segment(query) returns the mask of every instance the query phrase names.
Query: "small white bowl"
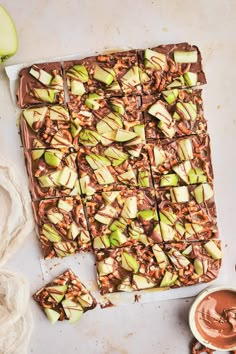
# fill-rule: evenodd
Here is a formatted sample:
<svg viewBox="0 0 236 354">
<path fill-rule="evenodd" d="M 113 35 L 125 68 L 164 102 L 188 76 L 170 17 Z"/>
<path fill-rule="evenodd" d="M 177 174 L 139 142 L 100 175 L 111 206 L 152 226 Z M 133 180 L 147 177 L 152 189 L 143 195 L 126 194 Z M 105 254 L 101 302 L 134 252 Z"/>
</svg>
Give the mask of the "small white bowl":
<svg viewBox="0 0 236 354">
<path fill-rule="evenodd" d="M 199 332 L 196 326 L 195 317 L 195 315 L 197 307 L 202 300 L 208 295 L 215 292 L 225 290 L 232 291 L 236 293 L 236 289 L 235 287 L 227 286 L 220 286 L 216 287 L 210 287 L 204 290 L 197 296 L 192 305 L 190 309 L 189 316 L 189 325 L 192 332 L 194 336 L 200 343 L 209 348 L 214 350 L 223 351 L 229 351 L 236 350 L 236 342 L 233 347 L 226 349 L 219 348 L 213 345 L 203 338 Z"/>
</svg>

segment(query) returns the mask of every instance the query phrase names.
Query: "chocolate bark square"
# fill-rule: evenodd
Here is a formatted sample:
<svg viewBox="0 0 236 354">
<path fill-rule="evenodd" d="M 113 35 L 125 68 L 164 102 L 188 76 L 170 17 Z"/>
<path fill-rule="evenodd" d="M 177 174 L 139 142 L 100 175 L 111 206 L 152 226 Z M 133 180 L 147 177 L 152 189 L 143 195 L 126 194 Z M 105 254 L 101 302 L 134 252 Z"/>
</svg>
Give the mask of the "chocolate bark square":
<svg viewBox="0 0 236 354">
<path fill-rule="evenodd" d="M 53 324 L 58 321 L 69 320 L 70 323 L 73 323 L 79 320 L 82 314 L 86 312 L 95 308 L 97 303 L 95 299 L 89 291 L 76 275 L 71 271 L 73 270 L 69 269 L 68 270 L 40 289 L 33 295 L 33 297 L 47 317 L 49 321 Z"/>
<path fill-rule="evenodd" d="M 152 182 L 148 159 L 147 155 L 144 150 L 142 144 L 131 146 L 116 144 L 105 146 L 98 145 L 94 147 L 80 147 L 78 153 L 77 160 L 79 171 L 81 190 L 82 194 L 88 195 L 92 195 L 96 192 L 101 191 L 105 191 L 120 190 L 128 188 L 132 189 L 139 188 L 147 188 L 152 187 Z"/>
<path fill-rule="evenodd" d="M 94 249 L 112 248 L 136 245 L 139 244 L 148 244 L 160 241 L 161 237 L 156 203 L 155 198 L 155 193 L 153 189 L 143 190 L 126 190 L 96 193 L 91 197 L 86 197 L 86 206 L 88 218 L 88 222 Z"/>
<path fill-rule="evenodd" d="M 138 61 L 136 49 L 130 51 L 113 53 L 84 58 L 80 60 L 66 61 L 64 63 L 64 67 L 70 99 L 71 102 L 79 102 L 82 96 L 87 93 L 90 93 L 104 97 L 109 97 L 126 95 L 139 94 L 141 93 L 141 87 L 139 75 Z"/>
<path fill-rule="evenodd" d="M 23 147 L 27 149 L 55 148 L 56 149 L 66 149 L 75 148 L 73 132 L 71 128 L 71 121 L 67 107 L 59 105 L 53 106 L 46 106 L 29 108 L 24 110 L 21 115 L 20 122 L 20 130 Z"/>
<path fill-rule="evenodd" d="M 37 231 L 43 253 L 45 258 L 64 257 L 82 251 L 87 251 L 91 249 L 91 242 L 81 197 L 77 196 L 75 197 L 58 198 L 50 199 L 46 199 L 31 203 L 33 206 L 34 215 L 37 226 Z"/>
<path fill-rule="evenodd" d="M 18 100 L 18 104 L 20 108 L 24 108 L 37 105 L 41 103 L 50 105 L 51 104 L 64 104 L 64 82 L 62 72 L 62 67 L 60 62 L 55 62 L 53 63 L 47 63 L 35 64 L 29 67 L 24 68 L 20 71 L 19 75 L 20 79 L 20 84 L 17 96 Z"/>
<path fill-rule="evenodd" d="M 201 95 L 202 90 L 190 90 L 171 89 L 173 90 L 163 91 L 161 94 L 142 96 L 142 109 L 144 113 L 146 139 L 167 138 L 177 138 L 183 136 L 195 134 L 202 134 L 207 132 L 207 123 L 204 117 L 202 103 L 203 103 Z"/>
<path fill-rule="evenodd" d="M 74 152 L 67 152 L 57 149 L 36 149 L 29 151 L 25 151 L 25 156 L 26 166 L 29 177 L 29 186 L 33 201 L 44 198 L 47 198 L 65 196 L 75 196 L 80 193 L 80 188 L 78 178 L 76 159 L 78 154 Z"/>
<path fill-rule="evenodd" d="M 153 245 L 152 247 L 138 246 L 130 248 L 126 247 L 113 250 L 109 249 L 101 250 L 96 252 L 97 264 L 97 278 L 101 293 L 103 294 L 121 291 L 131 291 L 152 288 L 175 288 L 192 285 L 203 282 L 207 282 L 211 281 L 217 277 L 221 264 L 222 253 L 220 241 L 211 240 L 203 243 L 197 242 L 186 242 L 167 244 Z"/>
<path fill-rule="evenodd" d="M 211 163 L 210 146 L 210 139 L 208 135 L 191 135 L 193 136 L 184 137 L 173 140 L 174 139 L 166 139 L 158 140 L 155 142 L 150 142 L 146 145 L 151 165 L 151 169 L 154 182 L 155 188 L 170 186 L 177 186 L 204 183 L 206 182 L 211 183 L 213 179 L 213 172 Z"/>
<path fill-rule="evenodd" d="M 178 44 L 161 45 L 150 49 L 142 50 L 138 51 L 140 75 L 143 93 L 149 95 L 158 92 L 175 88 L 187 88 L 205 84 L 206 80 L 205 75 L 202 69 L 202 59 L 201 54 L 197 46 L 186 43 L 180 43 Z"/>
</svg>

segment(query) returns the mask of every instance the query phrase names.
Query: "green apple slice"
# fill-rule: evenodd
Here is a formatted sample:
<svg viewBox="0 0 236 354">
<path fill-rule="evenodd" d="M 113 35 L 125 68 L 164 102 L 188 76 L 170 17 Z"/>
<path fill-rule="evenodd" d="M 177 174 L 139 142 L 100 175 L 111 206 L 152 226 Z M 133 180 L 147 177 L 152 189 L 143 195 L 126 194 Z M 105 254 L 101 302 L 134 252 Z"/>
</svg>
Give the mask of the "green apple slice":
<svg viewBox="0 0 236 354">
<path fill-rule="evenodd" d="M 99 134 L 103 134 L 110 131 L 115 130 L 116 130 L 123 127 L 123 124 L 120 115 L 117 113 L 115 113 L 111 112 L 97 123 L 96 128 Z"/>
<path fill-rule="evenodd" d="M 47 216 L 49 220 L 50 221 L 54 224 L 56 225 L 56 224 L 60 223 L 63 219 L 63 214 L 55 211 L 55 209 L 50 209 L 49 211 L 48 209 Z"/>
<path fill-rule="evenodd" d="M 33 150 L 31 153 L 32 159 L 35 160 L 39 159 L 42 155 L 43 157 L 43 155 L 45 151 L 46 150 L 42 149 L 40 150 Z"/>
<path fill-rule="evenodd" d="M 132 168 L 130 166 L 127 171 L 127 172 L 121 174 L 117 177 L 119 181 L 123 183 L 123 184 L 130 185 L 137 185 L 136 175 L 135 174 Z"/>
<path fill-rule="evenodd" d="M 162 237 L 164 241 L 170 241 L 174 239 L 175 238 L 175 234 L 176 234 L 174 229 L 169 225 L 161 221 L 160 220 L 160 225 Z"/>
<path fill-rule="evenodd" d="M 65 257 L 75 253 L 78 247 L 76 242 L 71 241 L 69 242 L 60 242 L 54 243 L 54 249 L 58 257 Z"/>
<path fill-rule="evenodd" d="M 142 210 L 137 213 L 137 217 L 144 221 L 157 220 L 158 220 L 157 212 L 154 208 L 154 210 L 150 209 L 145 209 L 147 210 Z"/>
<path fill-rule="evenodd" d="M 139 264 L 135 258 L 126 252 L 123 252 L 121 255 L 121 264 L 122 268 L 126 269 L 127 270 L 132 272 L 137 273 L 139 268 Z"/>
<path fill-rule="evenodd" d="M 112 231 L 119 230 L 124 231 L 127 226 L 127 220 L 123 218 L 119 218 L 119 219 L 114 221 L 110 226 L 109 229 Z"/>
<path fill-rule="evenodd" d="M 57 74 L 52 80 L 50 83 L 50 87 L 52 88 L 61 91 L 59 90 L 63 90 L 64 86 L 63 88 L 64 84 L 63 79 L 60 75 Z"/>
<path fill-rule="evenodd" d="M 67 188 L 72 189 L 74 186 L 78 176 L 77 177 L 77 173 L 72 169 L 66 166 L 61 170 L 61 173 L 59 177 L 59 183 Z"/>
<path fill-rule="evenodd" d="M 109 191 L 107 192 L 102 192 L 102 196 L 106 203 L 111 204 L 115 201 L 120 194 L 120 192 L 118 191 Z"/>
<path fill-rule="evenodd" d="M 160 121 L 157 126 L 163 133 L 166 136 L 171 139 L 174 137 L 175 133 L 176 133 L 175 128 L 174 126 L 169 125 L 162 121 Z"/>
<path fill-rule="evenodd" d="M 184 203 L 189 201 L 189 192 L 187 187 L 185 186 L 181 186 L 179 187 L 175 187 L 171 188 L 170 193 L 171 199 L 173 203 Z"/>
<path fill-rule="evenodd" d="M 93 243 L 93 247 L 96 249 L 100 249 L 109 248 L 110 246 L 110 241 L 108 236 L 106 235 L 101 235 L 103 236 L 98 236 L 94 238 Z"/>
<path fill-rule="evenodd" d="M 159 147 L 155 145 L 153 150 L 154 156 L 155 167 L 156 165 L 157 167 L 165 162 L 166 158 L 164 150 L 163 150 Z"/>
<path fill-rule="evenodd" d="M 160 216 L 160 221 L 161 221 L 166 224 L 169 225 L 174 225 L 178 218 L 175 214 L 166 210 L 162 209 L 161 208 L 159 212 Z"/>
<path fill-rule="evenodd" d="M 159 100 L 149 108 L 148 113 L 150 114 L 161 121 L 169 125 L 172 123 L 172 118 L 170 114 L 166 108 L 165 104 L 161 101 Z"/>
<path fill-rule="evenodd" d="M 81 317 L 84 311 L 80 304 L 76 303 L 73 301 L 69 299 L 67 299 L 62 302 L 62 305 L 66 314 L 67 318 L 68 318 L 70 323 L 74 323 L 78 321 Z"/>
<path fill-rule="evenodd" d="M 48 150 L 50 149 L 46 150 L 44 156 L 45 162 L 49 165 L 53 167 L 58 167 L 60 164 L 64 154 L 63 153 L 63 152 L 56 150 Z"/>
<path fill-rule="evenodd" d="M 139 70 L 138 66 L 133 66 L 132 68 L 128 70 L 128 71 L 121 79 L 122 84 L 128 89 L 129 89 L 131 85 L 131 87 L 134 87 L 140 84 Z"/>
<path fill-rule="evenodd" d="M 46 86 L 49 86 L 52 79 L 53 78 L 52 75 L 45 71 L 46 70 L 41 69 L 35 65 L 33 65 L 30 70 L 29 73 L 30 74 L 39 81 Z"/>
<path fill-rule="evenodd" d="M 128 238 L 123 234 L 121 230 L 120 231 L 119 229 L 114 231 L 110 234 L 110 238 L 109 236 L 111 246 L 118 247 L 127 242 Z"/>
<path fill-rule="evenodd" d="M 174 284 L 176 281 L 178 277 L 178 275 L 174 274 L 170 273 L 172 272 L 166 271 L 164 276 L 160 284 L 160 287 L 168 287 Z"/>
<path fill-rule="evenodd" d="M 149 175 L 149 171 L 145 170 L 140 170 L 138 173 L 138 185 L 141 187 L 150 187 Z"/>
<path fill-rule="evenodd" d="M 177 145 L 177 152 L 181 160 L 190 160 L 194 158 L 192 142 L 191 138 L 184 138 L 186 139 L 182 139 L 178 140 Z"/>
<path fill-rule="evenodd" d="M 85 157 L 91 168 L 95 170 L 102 167 L 110 166 L 111 164 L 111 162 L 105 157 L 104 156 L 92 153 L 90 155 L 86 155 Z"/>
<path fill-rule="evenodd" d="M 109 257 L 104 260 L 100 261 L 99 260 L 97 267 L 99 276 L 104 276 L 113 273 L 114 269 L 114 265 L 115 261 L 112 257 Z"/>
<path fill-rule="evenodd" d="M 94 219 L 103 224 L 108 225 L 109 225 L 112 219 L 117 215 L 117 209 L 108 204 L 100 208 L 96 214 L 95 213 Z"/>
<path fill-rule="evenodd" d="M 198 54 L 196 50 L 194 51 L 174 51 L 174 59 L 176 63 L 197 63 L 198 58 Z"/>
<path fill-rule="evenodd" d="M 67 233 L 68 238 L 73 240 L 77 238 L 77 237 L 80 233 L 80 231 L 81 231 L 79 226 L 73 221 L 70 225 L 68 231 L 68 235 Z"/>
<path fill-rule="evenodd" d="M 185 81 L 183 76 L 182 75 L 180 76 L 175 78 L 167 87 L 167 89 L 169 89 L 181 87 L 185 86 Z"/>
<path fill-rule="evenodd" d="M 88 293 L 86 294 L 84 294 L 77 297 L 78 300 L 80 304 L 83 308 L 87 308 L 92 306 L 94 301 L 92 296 Z"/>
<path fill-rule="evenodd" d="M 150 49 L 146 49 L 144 52 L 144 62 L 145 68 L 149 68 L 157 70 L 164 70 L 165 67 L 167 62 L 166 55 L 162 53 L 157 52 Z"/>
<path fill-rule="evenodd" d="M 83 83 L 86 83 L 89 79 L 88 71 L 87 70 L 85 66 L 83 65 L 76 64 L 66 72 L 67 76 L 71 77 L 78 80 Z"/>
<path fill-rule="evenodd" d="M 82 96 L 86 91 L 83 83 L 79 81 L 75 80 L 71 80 L 71 88 L 70 86 L 71 92 L 72 94 L 78 96 Z"/>
<path fill-rule="evenodd" d="M 96 190 L 91 186 L 90 185 L 90 177 L 87 175 L 86 175 L 80 178 L 80 184 L 82 193 L 88 196 L 90 196 L 94 194 Z"/>
<path fill-rule="evenodd" d="M 122 99 L 115 97 L 114 97 L 110 99 L 110 102 L 109 100 L 112 110 L 122 115 L 125 113 L 124 102 L 123 103 Z"/>
<path fill-rule="evenodd" d="M 152 250 L 155 256 L 156 260 L 158 264 L 161 269 L 166 268 L 166 267 L 169 263 L 168 259 L 164 251 L 156 244 L 153 247 L 152 245 Z"/>
<path fill-rule="evenodd" d="M 18 46 L 18 42 L 16 29 L 14 23 L 12 19 L 6 10 L 1 4 L 0 6 L 0 63 L 1 63 L 7 60 L 16 53 Z"/>
<path fill-rule="evenodd" d="M 61 173 L 61 171 L 57 171 L 43 175 L 39 177 L 38 178 L 38 179 L 40 186 L 44 188 L 58 186 L 60 185 L 59 180 Z"/>
<path fill-rule="evenodd" d="M 102 68 L 99 66 L 97 64 L 94 70 L 94 79 L 95 79 L 107 85 L 109 85 L 113 82 L 115 78 L 115 74 L 114 70 L 107 68 Z"/>
<path fill-rule="evenodd" d="M 55 229 L 48 224 L 44 224 L 42 228 L 42 233 L 49 241 L 54 242 L 59 242 L 61 239 L 61 237 Z"/>
<path fill-rule="evenodd" d="M 214 242 L 214 240 L 213 242 L 212 240 L 208 242 L 203 246 L 208 253 L 214 260 L 218 260 L 222 258 L 223 257 L 223 253 L 222 252 L 217 246 Z"/>
<path fill-rule="evenodd" d="M 38 99 L 39 99 L 44 102 L 53 103 L 55 99 L 55 96 L 57 92 L 57 90 L 53 89 L 46 89 L 34 88 L 30 93 L 30 94 Z"/>
<path fill-rule="evenodd" d="M 172 167 L 173 171 L 187 184 L 189 184 L 189 179 L 188 174 L 189 172 L 192 168 L 191 162 L 186 160 L 186 161 L 183 162 L 179 164 Z"/>
<path fill-rule="evenodd" d="M 182 254 L 177 250 L 178 249 L 173 248 L 168 252 L 168 257 L 169 257 L 171 261 L 177 269 L 186 268 L 190 263 L 190 261 Z"/>
<path fill-rule="evenodd" d="M 126 198 L 121 214 L 122 217 L 128 219 L 132 219 L 136 218 L 137 214 L 137 197 L 135 196 L 130 197 Z"/>
<path fill-rule="evenodd" d="M 173 104 L 177 99 L 179 94 L 179 90 L 178 89 L 175 89 L 171 90 L 163 91 L 162 94 L 164 98 L 168 104 Z"/>
<path fill-rule="evenodd" d="M 205 183 L 198 186 L 193 190 L 192 194 L 198 203 L 202 203 L 212 198 L 214 194 L 212 187 L 207 183 Z"/>
<path fill-rule="evenodd" d="M 49 114 L 50 120 L 57 121 L 69 121 L 70 119 L 69 113 L 67 109 L 62 106 L 58 105 L 55 105 L 49 108 Z"/>
<path fill-rule="evenodd" d="M 184 80 L 186 84 L 186 85 L 190 87 L 195 86 L 198 84 L 197 79 L 198 79 L 197 74 L 198 73 L 188 72 L 183 75 L 184 76 Z"/>
<path fill-rule="evenodd" d="M 138 290 L 152 288 L 155 286 L 155 283 L 150 279 L 144 276 L 135 274 L 133 276 L 133 280 L 132 285 L 135 290 Z"/>
<path fill-rule="evenodd" d="M 58 312 L 54 310 L 49 308 L 45 308 L 44 311 L 49 321 L 53 324 L 57 322 L 60 317 L 60 313 L 58 313 Z"/>
<path fill-rule="evenodd" d="M 70 199 L 59 199 L 58 202 L 57 207 L 63 211 L 67 212 L 67 213 L 73 210 L 73 201 L 72 203 L 69 201 L 72 201 L 71 197 Z"/>
<path fill-rule="evenodd" d="M 37 132 L 39 129 L 41 124 L 38 124 L 44 122 L 45 116 L 47 112 L 48 108 L 46 107 L 39 107 L 37 108 L 32 108 L 26 109 L 23 111 L 23 115 L 28 124 L 33 130 Z"/>
<path fill-rule="evenodd" d="M 129 292 L 133 291 L 130 281 L 130 279 L 131 278 L 127 277 L 123 279 L 121 283 L 117 286 L 117 290 L 122 291 Z"/>
<path fill-rule="evenodd" d="M 182 119 L 184 119 L 189 121 L 189 120 L 193 121 L 196 120 L 197 116 L 197 105 L 192 102 L 178 102 L 176 105 L 176 111 L 180 117 L 181 115 Z"/>
<path fill-rule="evenodd" d="M 111 173 L 107 167 L 102 167 L 94 171 L 96 177 L 98 182 L 100 185 L 111 184 L 115 182 L 115 181 Z"/>
<path fill-rule="evenodd" d="M 195 258 L 194 261 L 194 269 L 197 275 L 200 276 L 204 274 L 204 269 L 203 265 L 202 260 L 201 260 L 197 258 Z"/>
<path fill-rule="evenodd" d="M 123 130 L 124 129 L 119 129 L 116 131 L 115 140 L 115 141 L 120 142 L 125 142 L 135 138 L 136 136 L 137 138 L 137 134 L 131 131 Z"/>
<path fill-rule="evenodd" d="M 165 174 L 167 175 L 163 175 L 160 180 L 160 185 L 161 187 L 170 186 L 177 186 L 179 181 L 179 178 L 177 174 Z"/>
<path fill-rule="evenodd" d="M 66 285 L 53 285 L 55 286 L 50 286 L 45 288 L 45 289 L 50 295 L 52 297 L 56 300 L 57 303 L 60 303 L 64 297 L 65 293 L 67 290 L 68 286 Z"/>
<path fill-rule="evenodd" d="M 80 132 L 79 141 L 80 143 L 85 146 L 95 146 L 99 143 L 101 139 L 101 135 L 94 131 L 88 129 L 84 129 Z"/>
</svg>

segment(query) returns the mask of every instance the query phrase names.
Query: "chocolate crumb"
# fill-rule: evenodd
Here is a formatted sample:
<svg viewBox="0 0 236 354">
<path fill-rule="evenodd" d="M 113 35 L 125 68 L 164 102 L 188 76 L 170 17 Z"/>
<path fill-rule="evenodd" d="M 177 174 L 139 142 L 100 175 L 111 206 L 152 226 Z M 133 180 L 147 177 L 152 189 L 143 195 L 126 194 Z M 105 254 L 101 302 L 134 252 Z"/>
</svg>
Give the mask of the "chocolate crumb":
<svg viewBox="0 0 236 354">
<path fill-rule="evenodd" d="M 141 298 L 141 295 L 134 295 L 134 302 L 139 302 Z"/>
<path fill-rule="evenodd" d="M 106 299 L 108 301 L 104 304 L 100 304 L 101 309 L 107 308 L 110 307 L 114 307 L 115 306 L 110 300 Z"/>
</svg>

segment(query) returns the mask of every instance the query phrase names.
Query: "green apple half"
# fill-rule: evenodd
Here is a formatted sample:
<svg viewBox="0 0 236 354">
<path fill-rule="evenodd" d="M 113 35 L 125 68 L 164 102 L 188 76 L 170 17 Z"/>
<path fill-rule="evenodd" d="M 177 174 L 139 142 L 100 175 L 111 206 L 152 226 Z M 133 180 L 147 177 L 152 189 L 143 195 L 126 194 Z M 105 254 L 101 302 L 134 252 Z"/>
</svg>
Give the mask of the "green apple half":
<svg viewBox="0 0 236 354">
<path fill-rule="evenodd" d="M 13 55 L 16 53 L 18 45 L 17 34 L 16 29 L 14 23 L 11 18 L 7 11 L 0 5 L 0 64 L 7 60 L 8 59 Z"/>
</svg>

